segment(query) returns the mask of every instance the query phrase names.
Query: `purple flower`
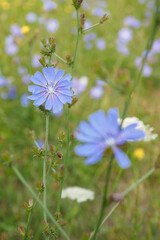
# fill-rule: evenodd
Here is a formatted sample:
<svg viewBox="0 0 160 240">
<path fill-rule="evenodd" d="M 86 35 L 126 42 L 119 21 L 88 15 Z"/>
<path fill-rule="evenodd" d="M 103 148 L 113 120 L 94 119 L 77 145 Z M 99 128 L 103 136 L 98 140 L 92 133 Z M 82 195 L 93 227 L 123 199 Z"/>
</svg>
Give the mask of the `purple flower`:
<svg viewBox="0 0 160 240">
<path fill-rule="evenodd" d="M 34 23 L 36 21 L 37 17 L 35 13 L 33 12 L 29 12 L 26 16 L 26 20 L 30 23 Z"/>
<path fill-rule="evenodd" d="M 23 36 L 23 34 L 21 28 L 18 24 L 14 24 L 10 27 L 10 31 L 13 35 L 17 36 L 21 36 L 19 37 Z"/>
<path fill-rule="evenodd" d="M 51 1 L 52 0 L 47 0 L 45 1 L 44 2 L 44 3 L 43 7 L 45 11 L 49 11 L 54 10 L 57 8 L 57 4 L 56 3 Z"/>
<path fill-rule="evenodd" d="M 18 53 L 19 49 L 17 45 L 13 43 L 14 44 L 6 45 L 5 50 L 5 52 L 8 54 L 6 55 L 12 56 Z"/>
<path fill-rule="evenodd" d="M 34 68 L 38 68 L 42 66 L 41 65 L 39 61 L 40 57 L 41 57 L 40 54 L 35 54 L 32 58 L 32 65 Z"/>
<path fill-rule="evenodd" d="M 17 97 L 17 92 L 16 94 L 17 90 L 15 86 L 12 86 L 9 90 L 8 94 L 8 98 L 13 100 L 14 99 Z"/>
<path fill-rule="evenodd" d="M 90 90 L 90 97 L 96 99 L 100 99 L 101 98 L 104 91 L 104 89 L 100 86 L 94 86 L 96 87 L 92 87 Z"/>
<path fill-rule="evenodd" d="M 139 28 L 141 26 L 141 22 L 138 20 L 133 16 L 127 16 L 123 21 L 124 25 L 129 26 L 127 27 Z"/>
<path fill-rule="evenodd" d="M 82 78 L 76 79 L 78 78 L 73 78 L 73 89 L 76 95 L 78 95 L 84 92 L 86 89 L 88 85 L 88 78 L 85 76 L 80 77 Z"/>
<path fill-rule="evenodd" d="M 23 107 L 27 107 L 29 105 L 28 94 L 26 93 L 27 94 L 23 94 L 21 97 L 20 102 L 21 100 L 21 104 Z"/>
<path fill-rule="evenodd" d="M 127 28 L 124 28 L 120 29 L 120 31 L 118 33 L 119 38 L 122 42 L 127 43 L 131 41 L 133 36 L 133 33 L 131 29 Z"/>
<path fill-rule="evenodd" d="M 31 81 L 37 85 L 30 85 L 28 88 L 29 92 L 32 92 L 32 95 L 28 97 L 30 100 L 34 100 L 34 104 L 37 108 L 38 107 L 44 103 L 45 103 L 45 108 L 46 110 L 50 110 L 52 109 L 53 114 L 60 112 L 63 108 L 63 104 L 67 103 L 71 104 L 72 100 L 73 93 L 71 89 L 72 85 L 71 78 L 72 78 L 70 74 L 65 74 L 67 75 L 63 76 L 65 71 L 63 70 L 59 70 L 56 72 L 54 67 L 49 67 L 47 68 L 43 68 L 43 74 L 38 71 L 31 77 Z"/>
<path fill-rule="evenodd" d="M 122 168 L 128 168 L 131 164 L 130 160 L 122 150 L 118 147 L 131 140 L 136 141 L 144 137 L 144 132 L 136 129 L 137 124 L 131 124 L 126 127 L 121 129 L 118 120 L 118 109 L 112 107 L 108 112 L 108 116 L 106 116 L 104 112 L 100 110 L 94 113 L 89 116 L 89 123 L 82 121 L 79 126 L 78 129 L 79 132 L 76 133 L 76 138 L 84 144 L 76 146 L 75 150 L 76 154 L 82 157 L 89 157 L 85 161 L 86 164 L 93 164 L 99 161 L 103 157 L 104 153 L 107 148 L 111 148 L 114 154 L 118 164 Z"/>
<path fill-rule="evenodd" d="M 27 85 L 30 83 L 30 78 L 32 77 L 28 74 L 24 75 L 22 78 L 22 82 Z"/>
<path fill-rule="evenodd" d="M 102 50 L 106 49 L 106 43 L 104 39 L 102 38 L 98 38 L 96 41 L 96 46 L 99 50 L 103 51 Z"/>
<path fill-rule="evenodd" d="M 2 76 L 0 76 L 0 87 L 5 87 L 9 85 L 10 83 L 9 84 L 8 80 L 6 80 L 6 78 Z"/>
<path fill-rule="evenodd" d="M 55 19 L 52 19 L 48 20 L 48 21 L 46 25 L 46 27 L 47 31 L 53 33 L 57 31 L 59 27 L 59 22 Z"/>
</svg>

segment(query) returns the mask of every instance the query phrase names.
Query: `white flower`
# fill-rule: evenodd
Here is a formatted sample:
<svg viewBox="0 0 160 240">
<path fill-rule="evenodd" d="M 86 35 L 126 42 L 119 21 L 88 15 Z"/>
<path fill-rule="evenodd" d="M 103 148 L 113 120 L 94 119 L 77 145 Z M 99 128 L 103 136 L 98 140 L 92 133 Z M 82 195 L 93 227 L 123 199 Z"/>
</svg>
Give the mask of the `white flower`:
<svg viewBox="0 0 160 240">
<path fill-rule="evenodd" d="M 73 187 L 69 187 L 67 188 L 62 190 L 62 198 L 70 198 L 72 200 L 77 200 L 78 203 L 84 202 L 88 200 L 94 200 L 94 192 L 90 190 L 75 186 Z"/>
<path fill-rule="evenodd" d="M 146 142 L 148 142 L 157 138 L 158 134 L 156 133 L 152 133 L 154 129 L 152 126 L 151 128 L 149 124 L 145 125 L 142 121 L 135 117 L 127 117 L 129 118 L 125 118 L 123 124 L 122 123 L 122 128 L 126 127 L 131 124 L 136 123 L 137 123 L 137 127 L 136 128 L 143 131 L 145 133 L 145 137 L 142 139 L 140 139 Z M 120 124 L 121 120 L 121 119 L 119 119 L 118 121 Z"/>
</svg>

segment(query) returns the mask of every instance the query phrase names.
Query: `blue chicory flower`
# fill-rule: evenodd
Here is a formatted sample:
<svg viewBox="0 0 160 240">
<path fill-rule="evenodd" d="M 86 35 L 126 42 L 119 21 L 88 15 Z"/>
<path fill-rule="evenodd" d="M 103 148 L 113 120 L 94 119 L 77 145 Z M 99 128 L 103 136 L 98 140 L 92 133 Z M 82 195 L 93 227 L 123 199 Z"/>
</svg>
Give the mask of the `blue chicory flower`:
<svg viewBox="0 0 160 240">
<path fill-rule="evenodd" d="M 111 148 L 114 154 L 116 159 L 119 166 L 124 169 L 130 167 L 131 163 L 129 159 L 125 153 L 118 147 L 129 141 L 136 141 L 142 139 L 144 136 L 144 132 L 136 129 L 137 124 L 131 124 L 126 127 L 121 129 L 118 120 L 118 109 L 112 107 L 108 112 L 108 116 L 106 116 L 104 112 L 100 110 L 94 113 L 89 116 L 89 123 L 82 121 L 79 126 L 76 135 L 76 139 L 84 143 L 84 144 L 76 146 L 75 150 L 76 154 L 82 157 L 89 157 L 85 161 L 85 163 L 90 165 L 95 163 L 99 161 L 103 157 L 104 153 L 107 148 Z"/>
<path fill-rule="evenodd" d="M 72 86 L 71 78 L 72 78 L 70 74 L 65 74 L 67 75 L 63 76 L 65 71 L 63 70 L 59 70 L 56 72 L 54 67 L 48 67 L 44 68 L 43 69 L 43 74 L 38 71 L 31 77 L 31 81 L 37 85 L 30 85 L 28 88 L 29 92 L 32 92 L 32 95 L 28 97 L 30 100 L 34 100 L 34 104 L 37 108 L 38 107 L 44 103 L 45 103 L 45 108 L 46 110 L 50 110 L 52 109 L 53 114 L 55 114 L 59 112 L 63 109 L 63 104 L 72 102 L 73 91 L 70 89 Z"/>
</svg>

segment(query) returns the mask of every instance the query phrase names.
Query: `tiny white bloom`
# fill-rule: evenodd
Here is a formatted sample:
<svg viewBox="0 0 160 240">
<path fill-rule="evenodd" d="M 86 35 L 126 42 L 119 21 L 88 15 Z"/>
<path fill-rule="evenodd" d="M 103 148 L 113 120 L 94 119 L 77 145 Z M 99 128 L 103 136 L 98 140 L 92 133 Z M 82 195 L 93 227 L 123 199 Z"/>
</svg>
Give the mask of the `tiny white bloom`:
<svg viewBox="0 0 160 240">
<path fill-rule="evenodd" d="M 88 189 L 86 189 L 76 186 L 72 187 L 69 187 L 65 189 L 62 190 L 62 198 L 70 198 L 72 200 L 77 200 L 78 203 L 84 202 L 88 200 L 94 200 L 94 192 Z"/>
<path fill-rule="evenodd" d="M 136 117 L 127 117 L 129 118 L 125 118 L 122 125 L 122 128 L 126 127 L 131 124 L 136 123 L 137 123 L 137 127 L 136 128 L 143 131 L 145 133 L 145 137 L 142 139 L 140 139 L 146 142 L 150 142 L 148 141 L 154 140 L 156 139 L 158 135 L 157 133 L 153 133 L 154 128 L 152 126 L 151 128 L 149 124 L 146 125 L 142 122 L 144 121 L 142 121 Z M 118 119 L 119 124 L 121 121 L 121 119 Z"/>
</svg>

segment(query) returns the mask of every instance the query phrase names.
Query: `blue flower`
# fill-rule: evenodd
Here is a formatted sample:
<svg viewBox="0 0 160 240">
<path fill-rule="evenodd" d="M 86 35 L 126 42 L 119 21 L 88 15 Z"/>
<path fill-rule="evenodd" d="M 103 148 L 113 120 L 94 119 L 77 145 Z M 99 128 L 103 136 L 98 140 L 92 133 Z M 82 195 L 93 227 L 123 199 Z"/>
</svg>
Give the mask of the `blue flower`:
<svg viewBox="0 0 160 240">
<path fill-rule="evenodd" d="M 104 112 L 100 110 L 94 113 L 89 116 L 89 123 L 82 121 L 78 128 L 78 132 L 76 132 L 76 138 L 85 144 L 79 145 L 75 148 L 76 154 L 82 157 L 89 157 L 85 161 L 86 164 L 93 164 L 99 161 L 103 157 L 104 153 L 107 148 L 111 148 L 114 154 L 118 164 L 122 168 L 128 168 L 131 164 L 130 160 L 122 150 L 118 147 L 129 141 L 136 141 L 144 137 L 144 132 L 136 129 L 137 124 L 131 124 L 126 127 L 121 129 L 118 120 L 118 109 L 112 107 L 108 112 L 108 116 L 106 116 Z"/>
<path fill-rule="evenodd" d="M 37 108 L 38 107 L 44 103 L 45 103 L 45 108 L 46 110 L 50 110 L 52 109 L 53 114 L 60 112 L 63 108 L 63 104 L 67 103 L 71 104 L 72 100 L 73 93 L 71 89 L 72 85 L 71 78 L 72 78 L 70 74 L 65 74 L 67 75 L 63 76 L 65 71 L 64 70 L 60 70 L 56 72 L 54 67 L 48 67 L 44 68 L 43 69 L 43 74 L 38 71 L 31 77 L 31 81 L 37 85 L 30 85 L 28 88 L 29 92 L 32 92 L 32 95 L 28 97 L 30 100 L 34 100 L 34 104 Z"/>
</svg>

